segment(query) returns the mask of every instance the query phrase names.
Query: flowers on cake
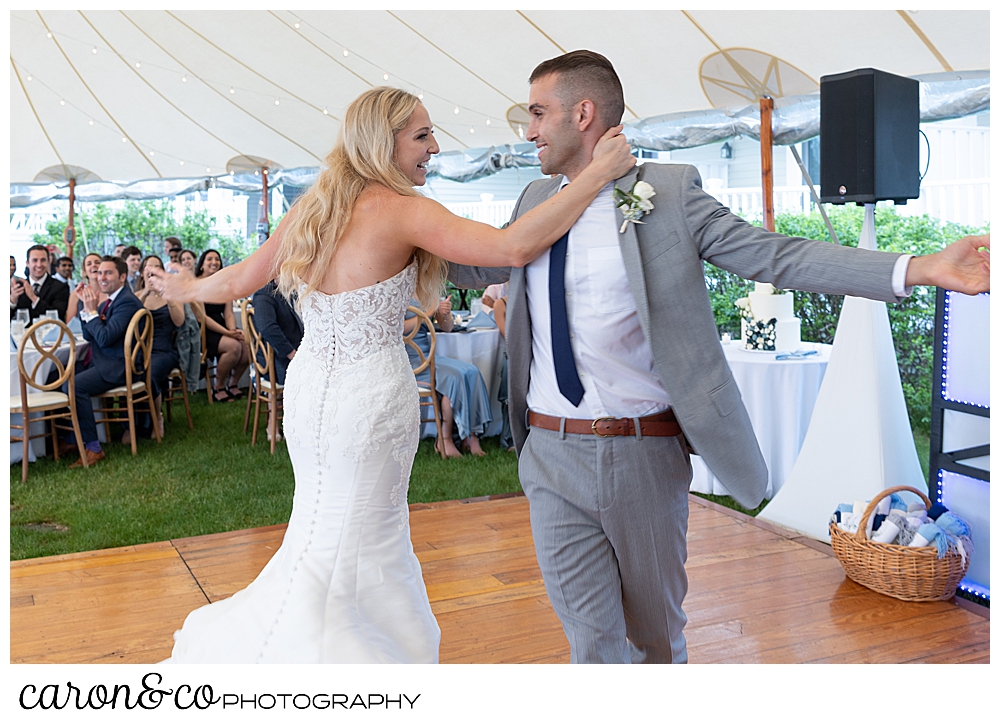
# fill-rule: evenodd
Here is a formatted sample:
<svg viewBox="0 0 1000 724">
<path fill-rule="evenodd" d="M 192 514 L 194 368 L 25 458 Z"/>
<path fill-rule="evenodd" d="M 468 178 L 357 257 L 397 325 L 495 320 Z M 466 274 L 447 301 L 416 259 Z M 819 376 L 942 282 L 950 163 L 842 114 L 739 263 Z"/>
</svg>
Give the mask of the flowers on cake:
<svg viewBox="0 0 1000 724">
<path fill-rule="evenodd" d="M 792 352 L 801 346 L 800 321 L 794 315 L 793 296 L 777 289 L 768 283 L 757 282 L 753 291 L 745 297 L 736 300 L 735 305 L 742 319 L 741 324 L 744 349 L 774 352 Z"/>
</svg>

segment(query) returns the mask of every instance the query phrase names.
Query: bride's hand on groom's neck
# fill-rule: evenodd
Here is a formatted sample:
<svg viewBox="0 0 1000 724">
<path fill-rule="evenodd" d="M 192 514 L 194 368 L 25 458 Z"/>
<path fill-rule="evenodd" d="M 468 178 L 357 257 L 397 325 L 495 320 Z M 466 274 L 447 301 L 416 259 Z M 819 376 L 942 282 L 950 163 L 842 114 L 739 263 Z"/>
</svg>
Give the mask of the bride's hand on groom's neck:
<svg viewBox="0 0 1000 724">
<path fill-rule="evenodd" d="M 585 171 L 591 171 L 602 181 L 602 185 L 618 179 L 632 169 L 636 162 L 628 142 L 622 133 L 623 125 L 616 125 L 604 133 L 595 146 L 592 160 Z"/>
</svg>

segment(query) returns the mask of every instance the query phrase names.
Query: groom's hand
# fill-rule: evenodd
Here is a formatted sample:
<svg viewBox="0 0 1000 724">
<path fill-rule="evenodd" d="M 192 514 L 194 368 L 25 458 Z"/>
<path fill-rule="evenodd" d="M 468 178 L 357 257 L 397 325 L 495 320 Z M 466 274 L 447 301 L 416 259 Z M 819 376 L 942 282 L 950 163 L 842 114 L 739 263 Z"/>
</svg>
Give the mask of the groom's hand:
<svg viewBox="0 0 1000 724">
<path fill-rule="evenodd" d="M 965 237 L 951 244 L 941 251 L 931 255 L 914 257 L 910 260 L 906 275 L 905 286 L 924 285 L 931 285 L 971 295 L 990 291 L 990 235 Z"/>
</svg>

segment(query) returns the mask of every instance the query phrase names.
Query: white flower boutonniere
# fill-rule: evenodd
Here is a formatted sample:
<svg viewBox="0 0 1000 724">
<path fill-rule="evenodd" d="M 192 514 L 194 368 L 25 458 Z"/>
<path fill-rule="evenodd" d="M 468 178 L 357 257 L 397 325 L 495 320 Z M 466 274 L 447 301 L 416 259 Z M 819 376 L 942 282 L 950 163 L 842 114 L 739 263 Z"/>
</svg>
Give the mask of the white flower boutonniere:
<svg viewBox="0 0 1000 724">
<path fill-rule="evenodd" d="M 628 192 L 624 191 L 615 186 L 613 194 L 617 207 L 622 208 L 624 220 L 619 232 L 624 233 L 626 227 L 629 222 L 637 224 L 644 223 L 640 220 L 643 215 L 647 214 L 654 209 L 654 205 L 649 199 L 657 194 L 654 189 L 649 183 L 642 181 L 636 181 Z"/>
</svg>

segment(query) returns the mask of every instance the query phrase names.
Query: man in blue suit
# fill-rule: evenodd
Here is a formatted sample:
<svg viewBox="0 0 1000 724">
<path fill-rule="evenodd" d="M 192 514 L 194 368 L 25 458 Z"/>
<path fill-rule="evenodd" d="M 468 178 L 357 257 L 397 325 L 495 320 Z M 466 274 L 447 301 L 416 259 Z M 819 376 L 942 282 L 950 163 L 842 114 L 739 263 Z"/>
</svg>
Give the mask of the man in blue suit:
<svg viewBox="0 0 1000 724">
<path fill-rule="evenodd" d="M 98 283 L 105 301 L 100 302 L 97 294 L 83 283 L 75 290 L 85 305 L 80 316 L 83 336 L 90 344 L 89 362 L 78 364 L 75 379 L 75 396 L 80 428 L 89 466 L 104 459 L 105 455 L 99 444 L 91 397 L 125 384 L 125 370 L 124 337 L 134 314 L 142 308 L 142 304 L 126 284 L 128 268 L 124 260 L 113 256 L 104 256 L 99 266 Z M 82 460 L 78 460 L 69 467 L 82 467 Z"/>
</svg>

